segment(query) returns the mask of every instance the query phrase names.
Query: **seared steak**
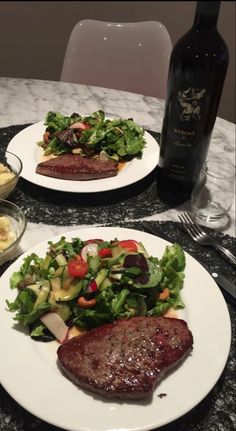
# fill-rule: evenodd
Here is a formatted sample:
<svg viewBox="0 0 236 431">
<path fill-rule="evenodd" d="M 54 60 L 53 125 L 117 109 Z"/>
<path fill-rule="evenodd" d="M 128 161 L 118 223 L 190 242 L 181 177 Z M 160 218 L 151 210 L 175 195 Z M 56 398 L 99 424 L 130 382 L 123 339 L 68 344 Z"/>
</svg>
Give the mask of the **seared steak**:
<svg viewBox="0 0 236 431">
<path fill-rule="evenodd" d="M 61 179 L 72 180 L 88 180 L 111 177 L 117 175 L 118 169 L 118 164 L 116 161 L 108 160 L 103 161 L 103 160 L 89 158 L 78 155 L 68 154 L 64 154 L 55 158 L 39 163 L 36 168 L 36 173 L 47 176 Z"/>
<path fill-rule="evenodd" d="M 75 337 L 60 345 L 57 352 L 59 363 L 66 374 L 75 384 L 107 397 L 116 397 L 124 399 L 140 399 L 150 396 L 161 379 L 168 371 L 176 367 L 192 349 L 193 337 L 184 320 L 165 317 L 134 317 L 129 319 L 118 320 L 113 323 L 100 326 L 80 336 Z"/>
</svg>

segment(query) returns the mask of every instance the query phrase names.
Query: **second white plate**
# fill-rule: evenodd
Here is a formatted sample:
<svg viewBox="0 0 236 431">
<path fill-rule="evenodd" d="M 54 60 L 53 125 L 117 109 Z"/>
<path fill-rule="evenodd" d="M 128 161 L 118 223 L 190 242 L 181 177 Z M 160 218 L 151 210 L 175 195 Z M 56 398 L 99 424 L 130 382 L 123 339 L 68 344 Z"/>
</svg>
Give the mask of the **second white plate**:
<svg viewBox="0 0 236 431">
<path fill-rule="evenodd" d="M 130 185 L 142 179 L 152 172 L 157 165 L 159 156 L 159 148 L 155 139 L 146 131 L 144 137 L 146 141 L 146 145 L 141 159 L 136 158 L 126 164 L 125 167 L 118 172 L 117 176 L 108 178 L 85 181 L 76 181 L 59 179 L 40 175 L 35 172 L 37 164 L 42 160 L 43 150 L 36 143 L 42 140 L 45 129 L 43 121 L 25 128 L 12 138 L 8 146 L 7 150 L 14 153 L 21 159 L 23 166 L 21 176 L 32 183 L 46 188 L 59 191 L 79 193 L 87 193 L 102 192 L 116 189 Z"/>
</svg>

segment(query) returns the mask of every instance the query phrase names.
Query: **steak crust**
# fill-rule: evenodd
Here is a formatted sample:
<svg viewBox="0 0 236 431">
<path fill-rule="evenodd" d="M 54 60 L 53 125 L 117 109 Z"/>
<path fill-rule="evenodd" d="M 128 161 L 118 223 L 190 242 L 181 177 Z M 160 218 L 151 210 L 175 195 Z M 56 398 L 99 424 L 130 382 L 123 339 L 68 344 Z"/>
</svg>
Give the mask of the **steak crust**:
<svg viewBox="0 0 236 431">
<path fill-rule="evenodd" d="M 72 180 L 88 180 L 111 177 L 117 175 L 118 171 L 118 164 L 116 161 L 108 160 L 102 160 L 84 157 L 79 155 L 67 154 L 63 154 L 55 158 L 39 163 L 36 168 L 36 173 L 47 176 L 61 179 Z"/>
<path fill-rule="evenodd" d="M 68 377 L 76 384 L 108 398 L 115 397 L 125 399 L 141 399 L 152 395 L 155 388 L 166 373 L 177 366 L 187 355 L 193 347 L 193 337 L 184 320 L 165 317 L 135 317 L 128 319 L 121 319 L 109 324 L 105 324 L 79 336 L 75 337 L 60 345 L 57 352 L 59 365 Z"/>
</svg>

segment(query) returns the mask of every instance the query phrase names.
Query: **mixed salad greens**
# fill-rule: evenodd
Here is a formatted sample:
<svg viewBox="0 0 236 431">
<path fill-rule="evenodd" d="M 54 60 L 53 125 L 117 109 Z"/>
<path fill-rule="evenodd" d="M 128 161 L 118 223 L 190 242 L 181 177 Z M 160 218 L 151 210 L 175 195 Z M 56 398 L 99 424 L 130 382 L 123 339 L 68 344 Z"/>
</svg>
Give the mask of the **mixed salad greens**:
<svg viewBox="0 0 236 431">
<path fill-rule="evenodd" d="M 156 316 L 163 315 L 171 306 L 175 309 L 184 307 L 180 293 L 183 286 L 185 263 L 185 255 L 181 247 L 177 243 L 166 247 L 164 255 L 160 258 L 149 256 L 143 244 L 134 240 L 121 240 L 115 239 L 108 241 L 100 239 L 95 239 L 84 241 L 77 237 L 68 242 L 63 235 L 60 240 L 55 243 L 48 241 L 48 250 L 43 258 L 34 253 L 26 257 L 19 271 L 13 273 L 10 279 L 10 287 L 18 290 L 16 298 L 13 302 L 6 301 L 9 311 L 15 312 L 14 320 L 25 326 L 29 327 L 31 337 L 41 340 L 51 340 L 57 338 L 49 329 L 45 316 L 56 316 L 63 324 L 65 328 L 76 327 L 88 329 L 122 318 L 129 318 L 133 316 Z"/>
<path fill-rule="evenodd" d="M 117 160 L 129 160 L 135 157 L 141 157 L 145 144 L 144 133 L 144 129 L 138 125 L 131 119 L 105 119 L 105 114 L 101 109 L 88 116 L 84 116 L 74 113 L 70 116 L 65 116 L 58 112 L 48 111 L 44 124 L 46 127 L 42 142 L 36 143 L 43 148 L 45 156 L 53 154 L 57 156 L 66 153 L 73 153 L 88 157 L 102 156 L 104 158 L 111 158 Z"/>
</svg>

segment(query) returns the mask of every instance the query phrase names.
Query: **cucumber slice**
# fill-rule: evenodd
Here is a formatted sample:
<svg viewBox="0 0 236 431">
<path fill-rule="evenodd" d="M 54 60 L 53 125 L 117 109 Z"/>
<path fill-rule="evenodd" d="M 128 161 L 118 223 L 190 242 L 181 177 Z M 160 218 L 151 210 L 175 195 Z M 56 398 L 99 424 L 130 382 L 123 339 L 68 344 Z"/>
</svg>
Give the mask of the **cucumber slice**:
<svg viewBox="0 0 236 431">
<path fill-rule="evenodd" d="M 112 283 L 110 279 L 109 278 L 105 278 L 102 283 L 101 283 L 99 288 L 101 289 L 99 290 L 103 290 L 112 286 Z"/>
<path fill-rule="evenodd" d="M 64 301 L 68 301 L 73 299 L 77 297 L 79 293 L 83 286 L 83 280 L 78 280 L 80 281 L 73 282 L 70 287 L 66 290 L 62 288 L 55 291 L 54 294 L 55 300 L 59 302 Z"/>
<path fill-rule="evenodd" d="M 147 251 L 141 241 L 140 243 L 139 241 L 138 246 L 138 252 L 141 253 L 147 258 L 149 257 L 149 255 Z"/>
<path fill-rule="evenodd" d="M 68 262 L 67 261 L 63 254 L 60 254 L 56 256 L 55 259 L 58 265 L 61 266 L 66 266 Z"/>
<path fill-rule="evenodd" d="M 54 276 L 57 277 L 61 277 L 63 273 L 64 269 L 64 268 L 65 267 L 61 266 L 54 272 Z"/>
<path fill-rule="evenodd" d="M 46 284 L 41 285 L 40 290 L 40 292 L 38 296 L 34 305 L 34 309 L 35 309 L 40 305 L 47 301 L 49 294 L 50 290 L 50 286 L 49 283 L 44 283 Z"/>
<path fill-rule="evenodd" d="M 53 309 L 64 321 L 68 320 L 72 313 L 68 304 L 63 302 L 59 303 L 56 303 L 55 307 Z"/>
<path fill-rule="evenodd" d="M 61 289 L 62 285 L 61 278 L 59 277 L 54 277 L 50 279 L 51 288 L 53 291 L 57 291 L 57 290 Z"/>
<path fill-rule="evenodd" d="M 120 253 L 114 257 L 108 258 L 104 258 L 103 260 L 107 267 L 110 268 L 115 265 L 121 264 L 120 265 L 122 266 L 124 262 L 125 254 L 126 253 Z"/>
<path fill-rule="evenodd" d="M 107 276 L 109 272 L 109 270 L 105 268 L 102 268 L 98 273 L 95 279 L 96 283 L 98 287 L 99 288 L 101 284 L 105 279 Z"/>
</svg>

